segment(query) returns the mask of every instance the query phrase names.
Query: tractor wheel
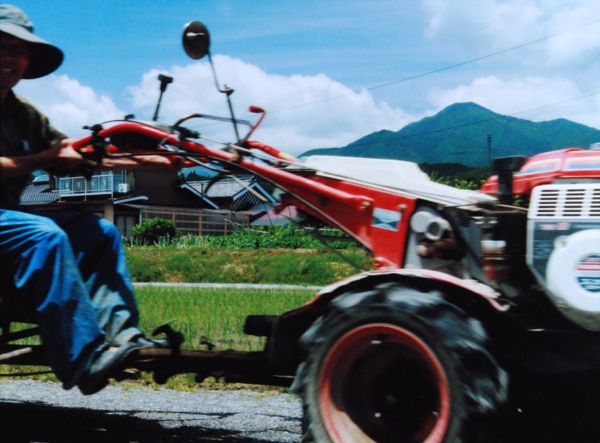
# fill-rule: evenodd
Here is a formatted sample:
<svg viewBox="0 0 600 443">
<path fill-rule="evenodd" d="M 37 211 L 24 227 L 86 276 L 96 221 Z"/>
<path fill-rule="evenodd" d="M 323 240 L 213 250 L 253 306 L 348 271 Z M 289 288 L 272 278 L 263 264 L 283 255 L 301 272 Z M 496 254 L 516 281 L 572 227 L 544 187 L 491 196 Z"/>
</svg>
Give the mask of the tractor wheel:
<svg viewBox="0 0 600 443">
<path fill-rule="evenodd" d="M 307 359 L 299 368 L 294 388 L 301 395 L 304 405 L 303 442 L 332 443 L 358 443 L 366 442 L 389 443 L 448 443 L 480 441 L 489 442 L 484 425 L 507 396 L 507 376 L 485 349 L 486 334 L 481 324 L 437 294 L 420 292 L 391 284 L 378 287 L 372 291 L 345 294 L 334 301 L 331 311 L 301 337 L 307 353 Z"/>
</svg>

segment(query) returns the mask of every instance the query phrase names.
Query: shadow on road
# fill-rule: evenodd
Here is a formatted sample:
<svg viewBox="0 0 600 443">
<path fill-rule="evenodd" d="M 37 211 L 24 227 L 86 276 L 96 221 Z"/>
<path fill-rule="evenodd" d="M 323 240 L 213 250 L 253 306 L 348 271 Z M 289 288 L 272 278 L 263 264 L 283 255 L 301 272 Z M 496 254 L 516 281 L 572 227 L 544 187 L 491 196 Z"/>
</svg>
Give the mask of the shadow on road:
<svg viewBox="0 0 600 443">
<path fill-rule="evenodd" d="M 1 421 L 0 442 L 7 443 L 45 442 L 50 443 L 80 443 L 84 441 L 88 443 L 135 443 L 188 442 L 221 443 L 225 442 L 240 443 L 266 443 L 255 439 L 244 438 L 231 431 L 211 429 L 194 426 L 180 426 L 179 422 L 173 428 L 163 427 L 160 423 L 147 419 L 142 419 L 134 416 L 138 411 L 121 412 L 112 410 L 96 410 L 67 408 L 35 403 L 24 403 L 0 402 L 0 413 Z M 160 422 L 164 425 L 167 420 L 161 418 Z"/>
<path fill-rule="evenodd" d="M 156 417 L 138 417 L 148 411 L 128 410 L 114 410 L 108 402 L 104 410 L 65 407 L 33 402 L 14 402 L 5 400 L 0 402 L 0 443 L 27 443 L 32 442 L 55 443 L 106 443 L 163 443 L 193 442 L 216 443 L 267 443 L 259 438 L 250 438 L 241 431 L 228 430 L 207 426 L 214 418 L 215 423 L 227 417 L 228 413 L 210 414 L 203 412 L 204 422 L 194 425 L 194 417 L 189 411 L 181 412 L 156 413 Z M 600 443 L 600 380 L 597 376 L 564 379 L 538 377 L 523 381 L 525 392 L 517 408 L 512 408 L 498 428 L 495 441 L 505 443 L 552 443 L 557 442 Z M 185 422 L 180 418 L 187 414 Z"/>
</svg>

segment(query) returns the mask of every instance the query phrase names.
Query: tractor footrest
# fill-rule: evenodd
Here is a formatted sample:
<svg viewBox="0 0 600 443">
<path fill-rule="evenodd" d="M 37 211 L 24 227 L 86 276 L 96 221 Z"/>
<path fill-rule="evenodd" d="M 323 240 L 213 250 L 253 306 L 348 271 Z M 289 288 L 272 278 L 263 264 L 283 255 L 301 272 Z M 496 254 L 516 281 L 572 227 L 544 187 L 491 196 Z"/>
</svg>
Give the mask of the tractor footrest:
<svg viewBox="0 0 600 443">
<path fill-rule="evenodd" d="M 46 356 L 41 345 L 24 346 L 18 345 L 8 345 L 0 347 L 0 364 L 23 365 L 27 365 L 44 366 L 48 364 Z"/>
<path fill-rule="evenodd" d="M 269 336 L 272 334 L 273 328 L 278 317 L 274 315 L 251 315 L 246 317 L 244 326 L 243 331 L 246 335 L 258 336 L 260 337 Z"/>
</svg>

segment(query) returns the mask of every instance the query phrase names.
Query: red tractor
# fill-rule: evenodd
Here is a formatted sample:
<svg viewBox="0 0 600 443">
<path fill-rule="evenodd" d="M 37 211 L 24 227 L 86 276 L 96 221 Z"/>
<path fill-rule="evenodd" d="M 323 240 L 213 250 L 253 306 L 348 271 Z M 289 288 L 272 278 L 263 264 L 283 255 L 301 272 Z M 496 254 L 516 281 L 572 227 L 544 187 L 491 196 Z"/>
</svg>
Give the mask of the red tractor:
<svg viewBox="0 0 600 443">
<path fill-rule="evenodd" d="M 542 185 L 554 183 L 592 183 L 600 180 L 600 144 L 594 144 L 591 149 L 571 148 L 537 154 L 528 159 L 518 156 L 499 159 L 495 161 L 499 173 L 490 177 L 481 188 L 482 192 L 493 195 L 513 195 L 525 197 L 527 202 L 534 188 Z M 513 189 L 503 189 L 498 182 L 504 178 L 503 185 L 511 185 Z M 512 175 L 512 183 L 504 177 L 500 177 L 504 174 Z"/>
<path fill-rule="evenodd" d="M 560 181 L 532 185 L 528 207 L 476 191 L 461 190 L 433 182 L 412 162 L 320 156 L 296 158 L 248 138 L 264 116 L 262 109 L 250 107 L 262 116 L 253 124 L 230 117 L 235 127 L 248 124 L 248 134 L 231 144 L 214 147 L 201 143 L 202 136 L 184 125 L 192 119 L 213 117 L 193 114 L 170 126 L 129 120 L 93 127 L 93 134 L 77 142 L 83 153 L 99 156 L 162 154 L 182 157 L 194 164 L 217 164 L 226 170 L 252 172 L 282 189 L 281 207 L 292 205 L 307 214 L 350 235 L 373 253 L 374 269 L 324 287 L 311 302 L 278 316 L 248 316 L 244 331 L 248 334 L 268 337 L 262 352 L 194 350 L 155 350 L 141 353 L 132 365 L 152 372 L 160 383 L 176 373 L 193 372 L 201 379 L 215 374 L 234 381 L 292 387 L 304 402 L 303 442 L 349 443 L 370 442 L 490 442 L 495 434 L 494 419 L 518 393 L 525 380 L 550 373 L 593 374 L 597 381 L 600 370 L 600 182 L 597 174 L 584 182 Z M 209 33 L 203 24 L 193 21 L 183 31 L 184 50 L 195 60 L 209 55 Z M 10 363 L 32 363 L 36 352 L 20 352 L 5 341 L 0 359 Z M 523 161 L 507 159 L 498 162 L 502 190 L 512 184 L 510 170 L 517 170 Z M 223 90 L 229 100 L 232 90 Z M 6 327 L 3 336 L 11 338 Z"/>
</svg>

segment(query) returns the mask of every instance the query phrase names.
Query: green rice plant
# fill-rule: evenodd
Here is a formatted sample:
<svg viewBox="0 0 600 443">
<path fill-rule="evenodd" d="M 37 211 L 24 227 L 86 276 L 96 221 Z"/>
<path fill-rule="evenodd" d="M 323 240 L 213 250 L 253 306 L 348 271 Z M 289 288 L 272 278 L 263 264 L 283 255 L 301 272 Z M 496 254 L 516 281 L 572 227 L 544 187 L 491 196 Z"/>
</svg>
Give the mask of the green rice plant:
<svg viewBox="0 0 600 443">
<path fill-rule="evenodd" d="M 243 335 L 242 330 L 246 315 L 261 314 L 276 315 L 298 307 L 314 297 L 314 290 L 219 289 L 215 288 L 166 287 L 143 286 L 136 289 L 136 295 L 140 311 L 140 328 L 149 334 L 152 330 L 161 324 L 170 321 L 173 328 L 183 333 L 187 340 L 182 347 L 189 349 L 206 349 L 206 342 L 214 344 L 216 350 L 231 349 L 246 351 L 260 351 L 264 346 L 264 338 Z M 0 365 L 0 377 L 11 378 L 22 376 L 47 381 L 56 381 L 56 378 L 47 367 L 6 365 Z M 170 379 L 167 386 L 174 389 L 189 390 L 198 385 L 193 381 L 194 374 L 184 374 Z M 135 382 L 154 386 L 150 374 L 144 374 L 141 379 Z M 39 337 L 34 337 L 21 342 L 25 344 L 39 344 Z M 16 330 L 29 325 L 14 324 Z"/>
<path fill-rule="evenodd" d="M 186 338 L 185 348 L 201 349 L 208 343 L 214 344 L 216 349 L 233 349 L 247 351 L 259 351 L 264 345 L 264 338 L 244 335 L 242 331 L 246 316 L 256 314 L 276 315 L 301 306 L 314 296 L 314 290 L 231 289 L 141 286 L 137 288 L 136 293 L 140 310 L 141 328 L 149 332 L 160 324 L 170 321 L 173 328 L 183 333 Z"/>
</svg>

